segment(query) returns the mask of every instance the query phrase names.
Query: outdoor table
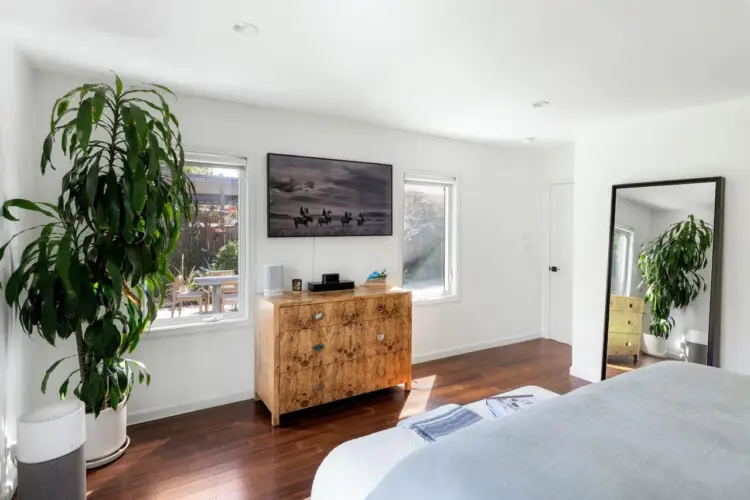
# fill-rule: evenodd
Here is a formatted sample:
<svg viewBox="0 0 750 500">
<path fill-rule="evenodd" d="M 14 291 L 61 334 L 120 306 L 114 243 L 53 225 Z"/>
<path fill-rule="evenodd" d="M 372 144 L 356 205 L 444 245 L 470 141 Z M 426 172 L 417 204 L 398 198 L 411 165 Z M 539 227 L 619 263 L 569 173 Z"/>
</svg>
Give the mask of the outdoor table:
<svg viewBox="0 0 750 500">
<path fill-rule="evenodd" d="M 212 313 L 219 313 L 220 303 L 220 290 L 223 285 L 238 285 L 239 279 L 239 275 L 231 275 L 227 276 L 211 276 L 197 277 L 193 278 L 194 283 L 200 286 L 212 286 Z"/>
</svg>

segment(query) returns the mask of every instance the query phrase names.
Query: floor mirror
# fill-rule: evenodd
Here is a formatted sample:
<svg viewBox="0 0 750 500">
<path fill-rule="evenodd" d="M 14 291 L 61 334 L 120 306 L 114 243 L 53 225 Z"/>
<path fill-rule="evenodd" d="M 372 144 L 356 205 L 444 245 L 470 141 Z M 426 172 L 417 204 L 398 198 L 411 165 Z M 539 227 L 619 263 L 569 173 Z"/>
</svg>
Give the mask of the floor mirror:
<svg viewBox="0 0 750 500">
<path fill-rule="evenodd" d="M 609 267 L 607 277 L 602 372 L 602 379 L 612 378 L 626 372 L 666 360 L 674 360 L 718 366 L 719 356 L 724 200 L 724 177 L 714 177 L 614 185 L 612 191 L 609 242 Z"/>
</svg>

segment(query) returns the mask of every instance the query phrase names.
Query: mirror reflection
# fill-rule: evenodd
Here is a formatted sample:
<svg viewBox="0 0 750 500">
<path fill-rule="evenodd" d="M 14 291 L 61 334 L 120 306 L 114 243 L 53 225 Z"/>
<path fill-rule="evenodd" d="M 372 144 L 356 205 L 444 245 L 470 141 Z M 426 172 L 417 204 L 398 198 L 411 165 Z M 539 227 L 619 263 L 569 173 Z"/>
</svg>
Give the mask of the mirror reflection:
<svg viewBox="0 0 750 500">
<path fill-rule="evenodd" d="M 706 364 L 710 334 L 710 299 L 714 234 L 716 182 L 619 188 L 615 189 L 614 226 L 612 231 L 608 326 L 606 342 L 606 379 L 636 368 L 670 359 Z"/>
</svg>

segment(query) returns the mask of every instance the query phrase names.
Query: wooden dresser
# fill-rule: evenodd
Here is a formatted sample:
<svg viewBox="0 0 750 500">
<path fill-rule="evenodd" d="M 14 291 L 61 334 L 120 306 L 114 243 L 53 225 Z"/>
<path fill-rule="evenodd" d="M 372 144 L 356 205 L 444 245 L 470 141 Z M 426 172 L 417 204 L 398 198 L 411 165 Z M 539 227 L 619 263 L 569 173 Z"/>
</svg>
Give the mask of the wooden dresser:
<svg viewBox="0 0 750 500">
<path fill-rule="evenodd" d="M 644 300 L 639 298 L 611 295 L 610 300 L 608 346 L 607 354 L 611 356 L 632 356 L 635 364 L 637 362 L 640 350 L 643 320 Z"/>
<path fill-rule="evenodd" d="M 256 305 L 255 389 L 256 399 L 261 399 L 272 413 L 272 426 L 279 425 L 280 415 L 302 409 L 405 383 L 405 390 L 410 390 L 412 378 L 411 355 L 411 329 L 412 311 L 411 292 L 398 289 L 379 289 L 359 288 L 353 291 L 328 293 L 289 292 L 277 297 L 257 296 Z"/>
</svg>

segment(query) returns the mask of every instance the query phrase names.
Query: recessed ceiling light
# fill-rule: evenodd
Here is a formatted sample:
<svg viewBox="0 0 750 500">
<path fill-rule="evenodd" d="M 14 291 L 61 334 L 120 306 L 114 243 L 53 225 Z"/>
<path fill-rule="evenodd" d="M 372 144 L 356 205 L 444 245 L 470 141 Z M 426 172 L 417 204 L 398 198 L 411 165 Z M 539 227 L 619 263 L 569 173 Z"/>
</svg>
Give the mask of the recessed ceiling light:
<svg viewBox="0 0 750 500">
<path fill-rule="evenodd" d="M 232 30 L 236 33 L 246 36 L 255 36 L 258 34 L 258 30 L 257 26 L 247 22 L 239 22 L 232 25 Z"/>
<path fill-rule="evenodd" d="M 536 139 L 536 137 L 526 137 L 525 139 L 524 137 L 524 142 L 530 143 L 535 141 Z"/>
<path fill-rule="evenodd" d="M 550 106 L 550 103 L 547 101 L 537 101 L 532 104 L 532 106 L 535 108 L 545 108 Z"/>
</svg>

